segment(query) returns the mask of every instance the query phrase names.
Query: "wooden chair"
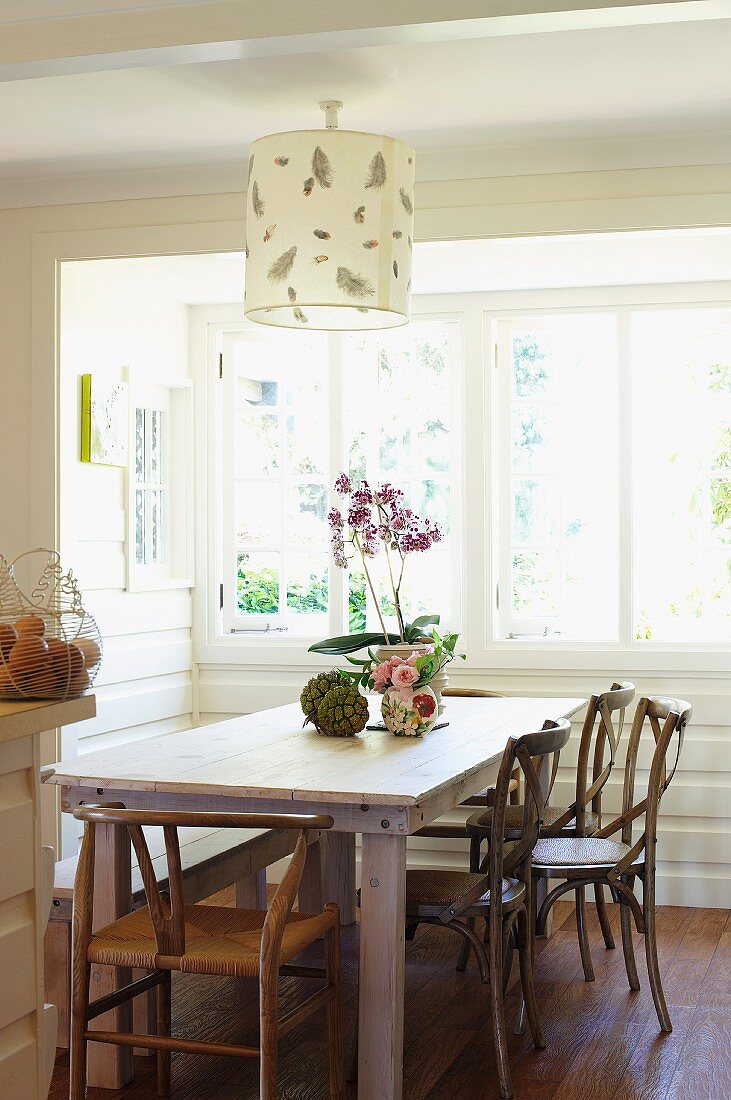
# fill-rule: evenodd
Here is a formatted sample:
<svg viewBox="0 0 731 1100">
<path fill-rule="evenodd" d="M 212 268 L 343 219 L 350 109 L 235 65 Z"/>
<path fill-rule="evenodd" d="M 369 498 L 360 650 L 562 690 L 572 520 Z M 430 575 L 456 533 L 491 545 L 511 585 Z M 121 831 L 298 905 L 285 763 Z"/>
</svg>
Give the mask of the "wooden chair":
<svg viewBox="0 0 731 1100">
<path fill-rule="evenodd" d="M 495 788 L 495 798 L 488 866 L 485 872 L 414 869 L 406 873 L 406 925 L 411 927 L 424 923 L 447 927 L 457 933 L 475 953 L 483 982 L 490 985 L 491 1012 L 501 1095 L 508 1098 L 513 1096 L 505 1029 L 503 961 L 509 939 L 513 939 L 519 953 L 521 982 L 531 1034 L 538 1050 L 545 1048 L 533 985 L 534 924 L 529 919 L 529 913 L 535 908 L 530 899 L 532 887 L 530 869 L 532 849 L 537 840 L 543 805 L 543 797 L 532 759 L 559 751 L 570 738 L 570 722 L 563 720 L 545 722 L 542 730 L 509 740 L 503 755 Z M 525 777 L 526 791 L 521 838 L 507 851 L 504 843 L 505 817 L 511 778 L 517 766 Z M 475 934 L 474 927 L 477 918 L 484 918 L 486 925 L 484 942 Z M 348 1078 L 354 1078 L 355 1057 Z"/>
<path fill-rule="evenodd" d="M 625 962 L 630 989 L 640 989 L 635 961 L 631 925 L 632 915 L 638 932 L 644 933 L 649 979 L 655 1006 L 662 1031 L 670 1032 L 672 1027 L 662 987 L 658 962 L 655 920 L 655 890 L 658 804 L 677 770 L 685 730 L 692 714 L 691 705 L 683 700 L 661 697 L 644 697 L 638 702 L 629 739 L 625 765 L 621 814 L 591 836 L 557 836 L 539 840 L 534 851 L 532 877 L 567 879 L 548 893 L 537 915 L 537 927 L 542 930 L 552 904 L 567 891 L 584 889 L 589 883 L 601 888 L 608 886 L 614 899 L 620 903 L 621 927 Z M 635 779 L 639 746 L 646 722 L 650 726 L 655 743 L 646 796 L 635 804 Z M 643 815 L 645 820 L 642 834 L 637 841 L 633 841 L 633 823 Z M 674 760 L 669 774 L 667 768 L 668 752 L 673 739 L 676 744 Z M 634 893 L 635 878 L 642 882 L 643 894 L 641 905 Z M 622 840 L 609 839 L 620 831 Z"/>
<path fill-rule="evenodd" d="M 158 1095 L 169 1096 L 171 1051 L 179 1051 L 260 1059 L 260 1100 L 277 1100 L 277 1040 L 321 1008 L 327 1008 L 330 1070 L 330 1100 L 343 1099 L 339 916 L 337 904 L 328 904 L 322 913 L 310 915 L 291 912 L 305 863 L 309 830 L 328 830 L 333 824 L 332 817 L 278 814 L 211 813 L 128 810 L 118 806 L 83 806 L 74 810 L 74 815 L 85 823 L 74 891 L 70 1100 L 85 1100 L 87 1042 L 92 1041 L 156 1050 Z M 184 904 L 178 827 L 298 830 L 292 858 L 267 910 Z M 171 971 L 246 978 L 259 981 L 260 1045 L 241 1046 L 171 1037 Z M 128 830 L 136 854 L 149 904 L 92 933 L 92 917 L 96 826 L 102 824 Z M 91 1020 L 153 987 L 157 990 L 157 1035 L 141 1035 L 88 1029 Z M 91 964 L 150 970 L 151 974 L 89 1004 L 89 983 Z M 284 975 L 325 979 L 325 986 L 280 1019 L 278 1007 L 279 976 Z M 142 826 L 151 825 L 162 826 L 166 845 L 170 894 L 160 893 Z M 326 962 L 325 969 L 289 965 L 296 955 L 324 935 Z"/>
<path fill-rule="evenodd" d="M 634 699 L 635 685 L 628 681 L 613 683 L 611 689 L 601 694 L 592 696 L 588 704 L 580 738 L 576 775 L 575 798 L 568 807 L 545 805 L 539 837 L 581 837 L 594 835 L 601 826 L 602 792 L 613 770 L 622 736 L 626 709 Z M 466 827 L 470 840 L 470 870 L 478 871 L 481 863 L 481 845 L 489 839 L 493 811 L 488 808 L 469 817 Z M 586 980 L 594 980 L 586 928 L 585 885 L 576 885 L 576 920 L 582 963 Z M 607 948 L 615 948 L 606 908 L 603 886 L 595 884 L 595 895 L 598 915 Z M 522 825 L 521 805 L 509 807 L 506 814 L 506 839 L 512 840 L 519 836 Z M 549 789 L 549 797 L 558 771 L 559 757 L 557 752 L 553 758 Z M 613 718 L 619 716 L 616 730 Z"/>
<path fill-rule="evenodd" d="M 424 838 L 453 839 L 468 839 L 468 834 L 463 823 L 442 823 L 436 822 L 423 827 L 413 835 Z M 448 688 L 442 692 L 442 697 L 475 698 L 504 698 L 503 694 L 487 690 L 471 688 Z M 467 798 L 460 803 L 460 807 L 479 807 L 492 806 L 494 799 L 495 787 L 491 786 L 482 791 Z M 511 804 L 517 802 L 519 789 L 519 776 L 520 770 L 518 767 L 511 777 L 509 787 L 509 797 Z"/>
</svg>

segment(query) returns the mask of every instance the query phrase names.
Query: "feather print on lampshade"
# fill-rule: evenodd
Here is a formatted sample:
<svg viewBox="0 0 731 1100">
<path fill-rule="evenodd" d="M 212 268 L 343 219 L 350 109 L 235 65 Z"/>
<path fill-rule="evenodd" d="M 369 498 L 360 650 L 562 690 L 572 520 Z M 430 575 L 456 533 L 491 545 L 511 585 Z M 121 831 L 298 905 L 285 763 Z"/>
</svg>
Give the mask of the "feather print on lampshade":
<svg viewBox="0 0 731 1100">
<path fill-rule="evenodd" d="M 326 129 L 275 134 L 256 140 L 250 147 L 250 171 L 247 198 L 247 256 L 245 276 L 245 314 L 249 320 L 277 327 L 335 330 L 382 329 L 406 324 L 410 318 L 414 177 L 414 150 L 393 137 L 336 129 Z M 266 211 L 266 224 L 276 228 L 276 233 L 260 229 Z"/>
</svg>

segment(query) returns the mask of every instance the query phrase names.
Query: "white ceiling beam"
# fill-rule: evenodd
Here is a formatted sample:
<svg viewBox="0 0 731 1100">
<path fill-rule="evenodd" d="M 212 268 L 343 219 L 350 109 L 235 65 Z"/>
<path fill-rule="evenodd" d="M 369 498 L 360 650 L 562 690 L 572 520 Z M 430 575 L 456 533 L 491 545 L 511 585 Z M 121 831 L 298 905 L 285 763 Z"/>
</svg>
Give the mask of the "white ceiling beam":
<svg viewBox="0 0 731 1100">
<path fill-rule="evenodd" d="M 207 2 L 6 23 L 0 25 L 0 81 L 133 67 L 178 64 L 324 51 L 383 44 L 410 43 L 600 27 L 731 18 L 731 0 L 666 0 L 660 4 L 646 0 L 615 0 L 609 5 L 592 0 L 452 0 L 448 5 L 442 0 L 319 0 L 314 4 L 299 0 L 280 0 L 270 5 L 257 0 L 211 0 Z"/>
</svg>

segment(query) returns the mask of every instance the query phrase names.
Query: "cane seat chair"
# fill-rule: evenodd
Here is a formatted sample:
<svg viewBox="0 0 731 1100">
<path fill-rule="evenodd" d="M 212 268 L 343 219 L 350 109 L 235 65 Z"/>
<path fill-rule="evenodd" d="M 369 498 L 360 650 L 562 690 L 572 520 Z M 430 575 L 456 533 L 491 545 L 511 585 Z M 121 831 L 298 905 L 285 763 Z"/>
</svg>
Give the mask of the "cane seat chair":
<svg viewBox="0 0 731 1100">
<path fill-rule="evenodd" d="M 685 732 L 692 713 L 691 705 L 684 700 L 662 697 L 643 697 L 638 702 L 627 747 L 623 786 L 622 813 L 590 837 L 581 836 L 571 837 L 558 836 L 539 839 L 534 851 L 532 873 L 534 878 L 566 879 L 548 893 L 535 917 L 538 930 L 543 930 L 550 909 L 557 899 L 568 891 L 582 889 L 591 884 L 602 889 L 607 886 L 620 906 L 621 928 L 625 962 L 630 989 L 640 989 L 634 954 L 631 923 L 633 917 L 637 932 L 644 934 L 649 980 L 656 1010 L 662 1030 L 670 1033 L 672 1026 L 662 987 L 658 962 L 655 919 L 655 887 L 658 809 L 660 802 L 677 769 Z M 635 780 L 638 754 L 643 732 L 648 724 L 655 740 L 646 796 L 635 803 Z M 636 841 L 633 837 L 633 823 L 642 817 L 645 821 L 642 834 Z M 642 902 L 633 893 L 636 879 L 642 883 Z M 535 888 L 529 895 L 535 905 Z M 588 954 L 588 942 L 581 949 Z M 668 771 L 668 757 L 673 764 Z"/>
<path fill-rule="evenodd" d="M 83 805 L 73 812 L 85 825 L 74 890 L 70 1100 L 85 1100 L 88 1041 L 130 1046 L 157 1051 L 158 1096 L 167 1097 L 170 1091 L 170 1059 L 173 1051 L 234 1056 L 260 1060 L 260 1100 L 277 1100 L 277 1040 L 320 1009 L 327 1010 L 329 1042 L 330 1100 L 343 1100 L 339 916 L 337 904 L 327 904 L 322 912 L 311 915 L 291 912 L 304 867 L 309 831 L 331 829 L 334 820 L 327 816 L 127 810 L 120 805 Z M 177 827 L 269 828 L 298 830 L 298 836 L 290 862 L 267 910 L 236 909 L 220 905 L 185 905 Z M 171 1037 L 171 971 L 193 974 L 231 976 L 259 981 L 260 1037 L 256 1047 Z M 127 830 L 135 850 L 149 904 L 92 933 L 92 923 L 96 828 L 99 824 Z M 92 1019 L 156 987 L 157 1034 L 145 1035 L 89 1029 Z M 148 975 L 94 1002 L 89 1001 L 89 978 L 92 964 L 150 970 Z M 278 1002 L 279 975 L 313 978 L 325 982 L 297 1007 L 280 1017 Z M 169 895 L 160 893 L 142 826 L 162 825 L 168 862 Z M 292 961 L 302 950 L 324 936 L 325 968 L 293 965 Z"/>
<path fill-rule="evenodd" d="M 576 772 L 575 797 L 569 807 L 545 804 L 539 837 L 586 837 L 595 834 L 602 825 L 602 793 L 614 767 L 623 733 L 626 709 L 634 699 L 635 685 L 628 681 L 613 683 L 611 689 L 590 698 L 581 731 Z M 488 840 L 491 826 L 492 811 L 489 807 L 472 815 L 465 824 L 470 840 L 470 869 L 474 872 L 480 869 L 481 845 Z M 590 981 L 593 977 L 591 958 L 587 948 L 585 887 L 576 887 L 576 920 L 585 978 Z M 615 948 L 606 907 L 603 888 L 597 884 L 595 891 L 597 910 L 606 947 Z M 519 804 L 508 808 L 506 815 L 506 839 L 513 840 L 519 836 L 522 825 Z M 559 753 L 553 756 L 548 792 L 549 799 L 559 766 Z"/>
<path fill-rule="evenodd" d="M 541 1050 L 544 1046 L 533 983 L 534 927 L 530 922 L 532 884 L 530 871 L 531 853 L 537 840 L 543 808 L 543 797 L 533 759 L 560 751 L 570 737 L 570 722 L 564 720 L 547 721 L 541 731 L 510 740 L 504 752 L 496 784 L 487 867 L 478 873 L 421 869 L 408 870 L 406 877 L 406 923 L 411 926 L 426 923 L 445 926 L 461 936 L 475 953 L 482 980 L 490 985 L 491 1012 L 501 1095 L 508 1098 L 513 1095 L 505 1032 L 503 962 L 509 940 L 513 939 L 519 955 L 521 984 L 534 1045 Z M 505 844 L 505 816 L 511 778 L 517 766 L 526 782 L 521 837 L 508 849 Z M 485 940 L 477 936 L 474 929 L 476 918 L 486 920 Z"/>
</svg>

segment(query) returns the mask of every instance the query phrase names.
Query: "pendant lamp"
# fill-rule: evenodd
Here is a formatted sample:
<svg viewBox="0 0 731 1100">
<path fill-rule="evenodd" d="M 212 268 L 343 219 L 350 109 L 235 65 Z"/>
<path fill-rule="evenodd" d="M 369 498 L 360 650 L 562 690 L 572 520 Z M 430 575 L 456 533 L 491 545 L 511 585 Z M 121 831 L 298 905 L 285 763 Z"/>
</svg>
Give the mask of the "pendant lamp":
<svg viewBox="0 0 731 1100">
<path fill-rule="evenodd" d="M 245 314 L 249 320 L 275 327 L 334 330 L 384 329 L 405 324 L 410 318 L 414 190 L 414 150 L 400 140 L 387 136 L 337 129 L 337 112 L 343 105 L 338 101 L 325 101 L 320 104 L 326 115 L 326 129 L 285 132 L 260 138 L 250 146 L 246 231 Z"/>
</svg>

